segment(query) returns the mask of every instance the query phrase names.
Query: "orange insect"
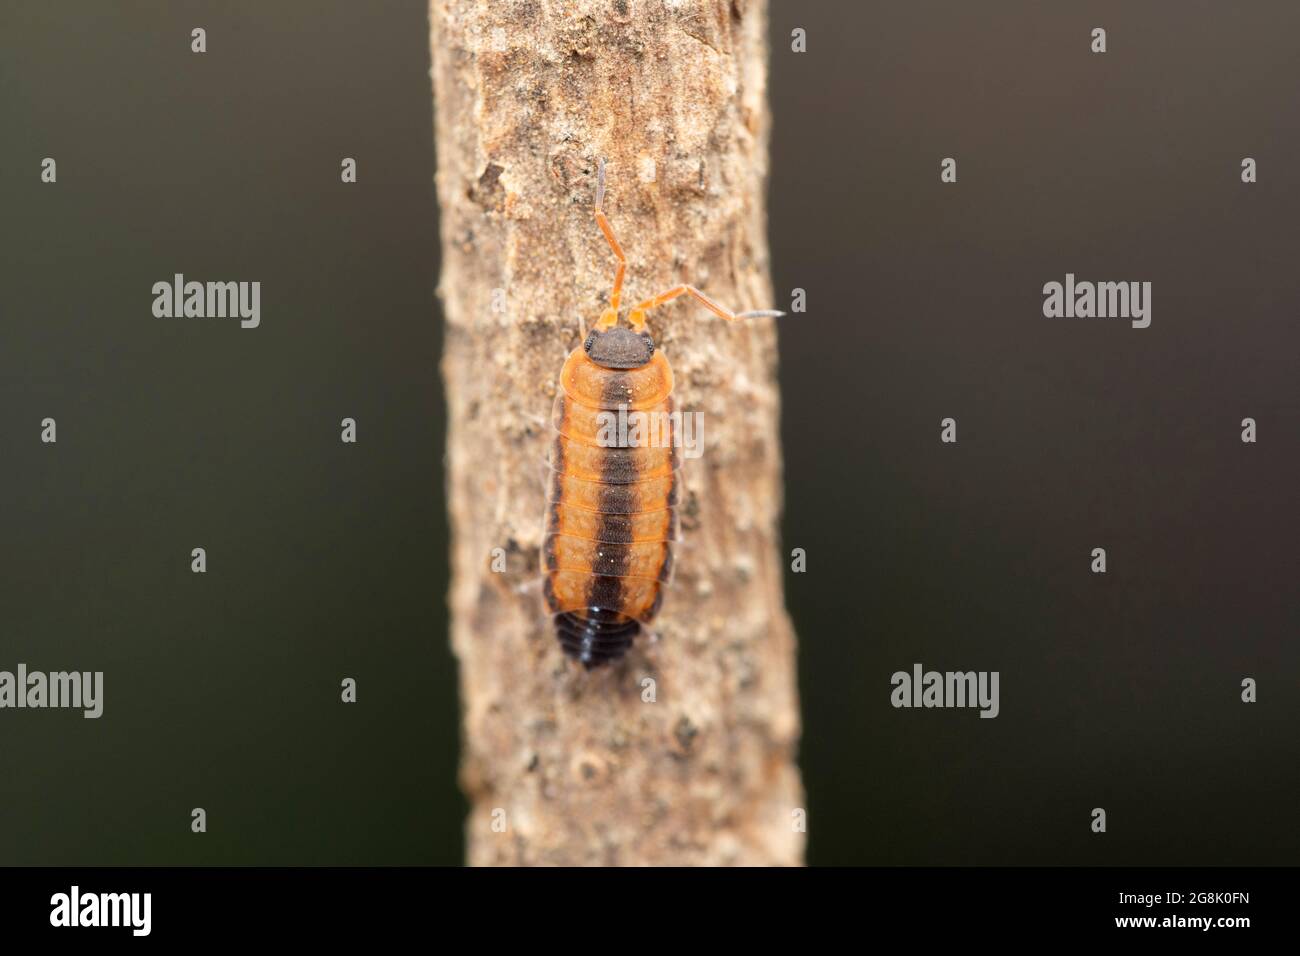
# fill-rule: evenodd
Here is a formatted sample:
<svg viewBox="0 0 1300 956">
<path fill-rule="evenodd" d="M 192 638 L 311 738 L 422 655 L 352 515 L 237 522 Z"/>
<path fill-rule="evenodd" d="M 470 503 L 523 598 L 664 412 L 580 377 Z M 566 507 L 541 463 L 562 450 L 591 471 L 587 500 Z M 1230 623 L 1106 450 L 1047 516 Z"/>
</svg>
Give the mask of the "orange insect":
<svg viewBox="0 0 1300 956">
<path fill-rule="evenodd" d="M 549 454 L 550 476 L 544 546 L 544 593 L 564 652 L 589 668 L 621 659 L 639 632 L 658 613 L 671 572 L 673 542 L 677 539 L 678 457 L 672 369 L 646 328 L 646 311 L 687 294 L 725 320 L 783 315 L 770 309 L 733 314 L 690 285 L 681 285 L 632 307 L 627 317 L 630 328 L 619 327 L 621 293 L 627 260 L 603 211 L 605 168 L 603 159 L 599 164 L 594 217 L 618 261 L 608 306 L 581 347 L 573 349 L 562 369 L 552 418 L 555 434 Z M 651 428 L 611 428 L 621 415 L 624 423 L 639 412 Z"/>
</svg>

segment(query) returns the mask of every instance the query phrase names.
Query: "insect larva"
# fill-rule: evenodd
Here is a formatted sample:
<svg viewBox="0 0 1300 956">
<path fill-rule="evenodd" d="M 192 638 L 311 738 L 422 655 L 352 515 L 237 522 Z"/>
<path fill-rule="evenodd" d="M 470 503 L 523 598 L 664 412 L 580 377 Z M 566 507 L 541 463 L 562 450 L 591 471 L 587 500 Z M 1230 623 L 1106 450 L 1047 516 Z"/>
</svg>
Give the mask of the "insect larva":
<svg viewBox="0 0 1300 956">
<path fill-rule="evenodd" d="M 627 317 L 629 328 L 618 325 L 626 258 L 603 211 L 605 167 L 600 161 L 594 217 L 618 261 L 609 305 L 581 346 L 573 350 L 563 365 L 554 409 L 544 555 L 544 592 L 563 651 L 589 668 L 621 659 L 639 632 L 658 613 L 671 572 L 676 533 L 679 458 L 673 424 L 673 374 L 665 355 L 657 350 L 646 325 L 646 312 L 679 296 L 688 294 L 725 320 L 783 314 L 769 309 L 733 314 L 686 284 L 632 306 Z M 639 412 L 660 425 L 649 440 L 630 432 L 614 435 L 608 424 L 620 411 Z"/>
</svg>

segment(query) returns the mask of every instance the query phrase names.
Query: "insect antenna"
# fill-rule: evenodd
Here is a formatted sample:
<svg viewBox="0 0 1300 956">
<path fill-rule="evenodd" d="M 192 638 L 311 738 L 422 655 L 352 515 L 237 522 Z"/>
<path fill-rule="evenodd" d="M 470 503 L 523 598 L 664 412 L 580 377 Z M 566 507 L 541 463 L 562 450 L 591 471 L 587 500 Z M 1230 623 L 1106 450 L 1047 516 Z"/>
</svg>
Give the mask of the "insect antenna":
<svg viewBox="0 0 1300 956">
<path fill-rule="evenodd" d="M 736 321 L 749 318 L 778 317 L 786 314 L 780 310 L 752 310 L 738 313 L 734 313 L 711 299 L 698 289 L 689 285 L 679 285 L 659 295 L 638 304 L 631 309 L 629 320 L 634 330 L 639 331 L 644 328 L 646 321 L 645 313 L 682 295 L 688 295 L 694 298 L 717 316 L 728 321 Z"/>
<path fill-rule="evenodd" d="M 609 307 L 602 315 L 597 325 L 600 329 L 610 328 L 617 323 L 626 268 L 626 257 L 603 210 L 605 191 L 605 161 L 602 157 L 598 160 L 597 181 L 594 214 L 596 222 L 617 259 L 618 263 L 614 278 Z"/>
</svg>

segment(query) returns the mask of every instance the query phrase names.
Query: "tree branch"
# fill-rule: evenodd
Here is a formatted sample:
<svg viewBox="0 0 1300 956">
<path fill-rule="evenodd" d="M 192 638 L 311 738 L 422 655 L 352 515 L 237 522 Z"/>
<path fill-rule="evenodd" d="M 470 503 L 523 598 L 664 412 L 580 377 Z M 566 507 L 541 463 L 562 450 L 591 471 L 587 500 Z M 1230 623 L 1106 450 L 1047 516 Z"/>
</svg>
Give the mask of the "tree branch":
<svg viewBox="0 0 1300 956">
<path fill-rule="evenodd" d="M 628 256 L 627 303 L 688 282 L 736 311 L 772 307 L 762 194 L 767 171 L 766 8 L 755 0 L 431 0 L 431 14 L 446 335 L 443 365 L 449 416 L 447 472 L 453 540 L 452 641 L 461 666 L 464 748 L 462 783 L 470 798 L 469 861 L 474 864 L 798 864 L 802 861 L 801 788 L 793 758 L 798 732 L 793 633 L 782 602 L 782 568 L 777 539 L 780 496 L 775 330 L 770 318 L 723 323 L 686 296 L 651 313 L 651 329 L 676 372 L 678 407 L 704 413 L 705 453 L 683 468 L 683 541 L 653 641 L 642 635 L 621 663 L 588 672 L 561 654 L 538 588 L 520 588 L 538 577 L 544 496 L 541 478 L 559 369 L 587 326 L 606 308 L 616 262 L 592 217 L 597 159 L 608 160 L 607 214 Z M 506 550 L 507 573 L 491 570 L 493 548 Z"/>
</svg>

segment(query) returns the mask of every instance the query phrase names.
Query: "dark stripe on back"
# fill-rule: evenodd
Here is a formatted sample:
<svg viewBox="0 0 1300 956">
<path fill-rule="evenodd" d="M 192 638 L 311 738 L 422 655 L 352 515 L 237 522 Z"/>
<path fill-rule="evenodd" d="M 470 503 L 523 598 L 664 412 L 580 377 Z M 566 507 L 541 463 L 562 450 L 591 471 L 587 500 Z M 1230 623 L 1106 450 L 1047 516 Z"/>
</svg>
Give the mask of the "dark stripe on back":
<svg viewBox="0 0 1300 956">
<path fill-rule="evenodd" d="M 630 389 L 629 383 L 632 378 L 626 372 L 610 370 L 606 370 L 600 398 L 602 406 L 608 409 L 615 409 L 621 404 L 627 403 Z"/>
<path fill-rule="evenodd" d="M 620 611 L 622 596 L 622 584 L 620 578 L 603 575 L 592 575 L 587 594 L 587 601 L 589 609 L 596 609 L 606 611 Z"/>
<path fill-rule="evenodd" d="M 610 525 L 623 523 L 618 519 L 611 521 L 611 513 L 627 509 L 618 507 L 615 501 L 618 497 L 626 498 L 626 486 L 613 484 L 620 476 L 626 482 L 628 470 L 618 458 L 605 451 L 601 481 L 609 484 L 601 492 L 597 509 L 602 513 L 596 536 L 601 543 L 598 547 L 606 562 L 602 568 L 612 575 L 626 574 L 629 552 L 627 545 L 609 540 L 615 533 Z M 588 603 L 589 607 L 618 610 L 622 607 L 622 586 L 617 577 L 593 576 L 588 592 Z M 608 380 L 605 389 L 605 397 L 609 396 L 613 389 Z M 610 372 L 610 380 L 620 378 L 622 373 Z"/>
</svg>

